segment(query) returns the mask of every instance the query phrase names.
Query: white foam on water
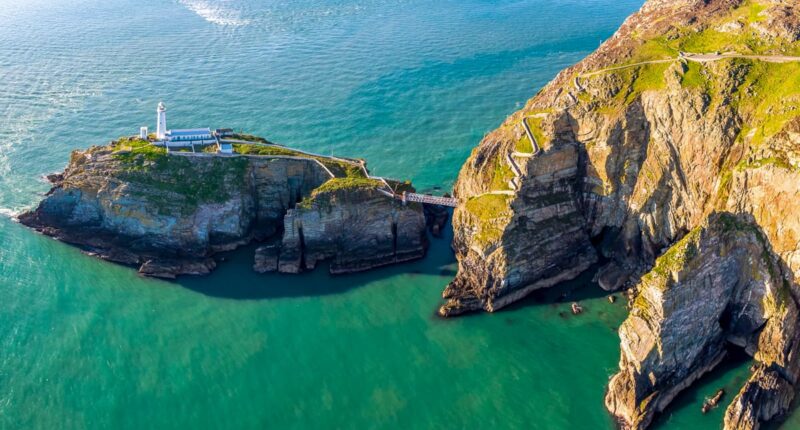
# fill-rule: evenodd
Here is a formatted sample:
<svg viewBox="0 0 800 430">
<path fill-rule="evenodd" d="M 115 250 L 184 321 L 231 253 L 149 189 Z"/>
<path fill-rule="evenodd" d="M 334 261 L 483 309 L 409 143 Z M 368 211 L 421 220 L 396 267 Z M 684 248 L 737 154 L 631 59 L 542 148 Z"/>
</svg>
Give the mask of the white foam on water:
<svg viewBox="0 0 800 430">
<path fill-rule="evenodd" d="M 23 209 L 18 209 L 6 208 L 0 207 L 0 217 L 15 219 L 25 210 Z"/>
<path fill-rule="evenodd" d="M 251 20 L 243 18 L 240 11 L 222 6 L 219 1 L 197 0 L 179 0 L 179 3 L 207 21 L 214 24 L 222 26 L 245 26 L 251 23 Z"/>
</svg>

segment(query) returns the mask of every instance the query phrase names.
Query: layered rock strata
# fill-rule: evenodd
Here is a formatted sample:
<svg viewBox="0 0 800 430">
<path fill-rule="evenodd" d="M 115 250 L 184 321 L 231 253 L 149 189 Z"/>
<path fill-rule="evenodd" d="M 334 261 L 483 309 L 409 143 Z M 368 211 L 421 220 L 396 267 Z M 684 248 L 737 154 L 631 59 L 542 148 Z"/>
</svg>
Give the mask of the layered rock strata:
<svg viewBox="0 0 800 430">
<path fill-rule="evenodd" d="M 795 280 L 800 273 L 800 105 L 800 14 L 796 2 L 781 0 L 650 0 L 592 55 L 564 71 L 476 147 L 459 174 L 454 193 L 464 204 L 453 215 L 458 274 L 444 291 L 440 315 L 449 316 L 472 311 L 495 311 L 535 290 L 578 275 L 597 262 L 603 263 L 595 279 L 607 290 L 638 286 L 647 299 L 658 258 L 670 255 L 688 234 L 702 229 L 707 251 L 700 256 L 709 266 L 700 274 L 694 265 L 680 270 L 689 283 L 663 282 L 661 309 L 645 320 L 628 320 L 621 330 L 622 367 L 611 386 L 608 406 L 626 427 L 641 428 L 679 392 L 720 361 L 726 342 L 745 347 L 761 363 L 726 415 L 727 428 L 751 428 L 784 412 L 794 390 L 794 304 L 799 292 Z M 718 214 L 730 214 L 760 233 L 739 239 L 765 243 L 726 257 L 713 254 L 707 247 L 730 245 L 730 238 L 708 218 Z M 746 306 L 742 294 L 774 298 L 779 285 L 786 315 L 761 308 L 741 320 L 754 326 L 730 328 L 715 318 Z M 763 277 L 764 267 L 752 262 L 761 251 L 771 254 L 775 271 Z M 712 316 L 695 328 L 687 318 L 704 306 Z M 735 276 L 714 271 L 716 265 L 737 271 Z M 768 342 L 784 352 L 765 354 Z M 656 354 L 643 346 L 648 338 L 654 342 Z M 680 354 L 685 363 L 673 364 L 674 354 Z M 771 339 L 758 344 L 752 338 Z"/>
<path fill-rule="evenodd" d="M 424 217 L 420 217 L 421 205 L 412 203 L 405 205 L 396 200 L 391 200 L 371 187 L 352 190 L 325 190 L 313 193 L 312 197 L 288 212 L 284 219 L 284 232 L 277 269 L 286 273 L 296 273 L 306 269 L 312 269 L 321 261 L 330 260 L 330 272 L 334 274 L 365 270 L 375 267 L 422 258 L 427 245 L 425 233 L 426 226 Z"/>
<path fill-rule="evenodd" d="M 425 218 L 421 207 L 402 204 L 373 190 L 380 185 L 366 178 L 331 179 L 332 169 L 311 158 L 291 156 L 256 156 L 168 155 L 145 145 L 130 153 L 113 144 L 74 152 L 64 173 L 52 176 L 53 187 L 37 209 L 19 216 L 21 222 L 55 238 L 78 245 L 101 258 L 138 267 L 142 274 L 169 278 L 184 274 L 208 274 L 216 265 L 213 255 L 255 241 L 285 235 L 286 251 L 274 250 L 274 255 L 287 255 L 299 249 L 308 257 L 306 267 L 313 268 L 316 260 L 333 259 L 332 270 L 337 273 L 365 270 L 378 265 L 421 257 L 425 251 Z M 336 198 L 329 202 L 327 215 L 314 218 L 296 206 L 332 181 L 341 181 Z M 309 239 L 302 248 L 290 244 L 300 224 Z M 270 254 L 261 249 L 256 257 L 263 261 Z M 336 246 L 331 246 L 327 234 L 336 235 Z M 260 269 L 269 270 L 277 266 L 265 264 Z M 295 221 L 301 213 L 304 218 L 302 224 Z M 397 232 L 399 240 L 392 239 Z"/>
<path fill-rule="evenodd" d="M 753 429 L 763 422 L 786 413 L 793 397 L 800 364 L 797 357 L 798 331 L 798 310 L 779 262 L 758 226 L 744 218 L 728 214 L 714 214 L 704 223 L 693 230 L 657 259 L 655 267 L 640 280 L 630 315 L 619 330 L 622 348 L 619 371 L 610 381 L 605 403 L 625 429 L 644 429 L 656 413 L 662 411 L 678 393 L 717 365 L 725 356 L 729 343 L 740 347 L 755 358 L 755 370 L 726 412 L 725 429 Z"/>
</svg>

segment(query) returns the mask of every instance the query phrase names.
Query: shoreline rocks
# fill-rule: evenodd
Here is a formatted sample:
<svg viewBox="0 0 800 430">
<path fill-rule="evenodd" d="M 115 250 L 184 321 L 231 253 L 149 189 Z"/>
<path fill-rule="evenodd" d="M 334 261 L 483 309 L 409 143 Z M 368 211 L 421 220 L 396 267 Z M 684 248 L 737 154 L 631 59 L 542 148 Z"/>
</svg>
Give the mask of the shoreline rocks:
<svg viewBox="0 0 800 430">
<path fill-rule="evenodd" d="M 800 264 L 800 118 L 794 100 L 800 98 L 798 86 L 782 85 L 800 76 L 797 62 L 783 63 L 752 57 L 699 62 L 685 56 L 701 41 L 720 45 L 709 50 L 751 55 L 750 46 L 736 39 L 759 37 L 758 55 L 777 57 L 800 47 L 797 2 L 774 0 L 757 5 L 739 0 L 649 0 L 591 55 L 561 73 L 499 127 L 484 138 L 463 165 L 453 191 L 464 204 L 453 213 L 454 243 L 459 273 L 444 290 L 440 315 L 447 317 L 473 311 L 494 312 L 532 292 L 578 276 L 598 261 L 604 262 L 595 279 L 605 291 L 627 290 L 631 315 L 620 330 L 621 369 L 611 382 L 606 404 L 624 428 L 642 429 L 680 392 L 724 359 L 727 344 L 742 347 L 769 371 L 755 371 L 726 414 L 726 429 L 752 429 L 783 414 L 793 395 L 796 377 L 794 357 L 800 354 L 794 340 Z M 732 234 L 719 226 L 728 223 L 754 232 Z M 665 270 L 663 262 L 677 255 L 686 263 Z M 696 245 L 691 259 L 679 251 L 687 242 Z M 738 250 L 730 240 L 735 236 L 747 243 Z M 718 244 L 730 253 L 726 257 L 711 249 Z M 728 38 L 718 39 L 715 28 L 724 28 Z M 752 22 L 741 17 L 758 15 Z"/>
<path fill-rule="evenodd" d="M 797 381 L 800 364 L 795 352 L 800 338 L 797 328 L 797 307 L 776 258 L 758 227 L 745 217 L 728 214 L 713 214 L 708 221 L 688 234 L 658 259 L 654 268 L 641 279 L 631 312 L 619 330 L 621 341 L 620 371 L 612 377 L 606 399 L 606 406 L 626 429 L 645 429 L 656 413 L 661 412 L 677 394 L 721 362 L 729 344 L 738 345 L 772 374 L 756 370 L 726 413 L 725 429 L 752 428 L 786 412 L 795 391 L 785 389 Z"/>
<path fill-rule="evenodd" d="M 278 241 L 278 247 L 261 246 L 256 253 L 256 270 L 262 272 L 278 270 L 288 273 L 314 269 L 317 261 L 331 259 L 331 273 L 348 273 L 424 257 L 427 247 L 425 215 L 420 205 L 406 205 L 377 192 L 378 182 L 361 176 L 330 179 L 331 170 L 347 174 L 349 166 L 332 164 L 325 167 L 315 159 L 296 157 L 245 156 L 225 157 L 169 155 L 151 148 L 137 153 L 118 151 L 113 144 L 72 152 L 69 165 L 63 173 L 48 176 L 53 186 L 35 210 L 21 214 L 18 218 L 21 223 L 53 238 L 78 246 L 90 255 L 137 268 L 142 275 L 171 279 L 181 275 L 206 275 L 216 268 L 215 255 L 253 242 Z M 303 231 L 306 243 L 296 241 L 298 229 Z"/>
</svg>

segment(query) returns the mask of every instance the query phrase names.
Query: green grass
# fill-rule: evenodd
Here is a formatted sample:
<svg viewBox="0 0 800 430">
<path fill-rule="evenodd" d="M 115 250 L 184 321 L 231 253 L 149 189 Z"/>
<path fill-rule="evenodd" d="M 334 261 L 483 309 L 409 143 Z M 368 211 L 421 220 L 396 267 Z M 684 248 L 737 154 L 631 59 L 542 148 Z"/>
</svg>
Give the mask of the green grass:
<svg viewBox="0 0 800 430">
<path fill-rule="evenodd" d="M 354 163 L 350 163 L 329 158 L 309 155 L 283 146 L 265 146 L 253 144 L 233 144 L 234 152 L 243 155 L 274 156 L 291 156 L 318 160 L 333 173 L 336 177 L 359 178 L 367 178 L 362 168 Z"/>
<path fill-rule="evenodd" d="M 489 188 L 492 190 L 502 191 L 503 190 L 510 190 L 509 182 L 513 179 L 514 175 L 512 169 L 502 160 L 502 156 L 498 153 L 494 158 L 494 164 L 491 182 Z"/>
<path fill-rule="evenodd" d="M 245 158 L 209 158 L 197 159 L 178 156 L 164 156 L 140 168 L 124 170 L 121 174 L 121 179 L 140 185 L 147 193 L 142 195 L 154 205 L 160 213 L 168 213 L 170 208 L 178 207 L 182 213 L 193 213 L 199 204 L 222 203 L 231 198 L 231 190 L 240 189 L 244 186 L 244 177 L 249 161 Z"/>
<path fill-rule="evenodd" d="M 634 80 L 631 86 L 631 90 L 625 99 L 630 102 L 639 97 L 643 92 L 651 90 L 658 90 L 666 88 L 664 73 L 671 64 L 669 63 L 662 64 L 649 64 L 637 68 Z"/>
<path fill-rule="evenodd" d="M 743 161 L 737 165 L 737 170 L 747 170 L 760 168 L 766 166 L 774 166 L 780 168 L 791 170 L 796 170 L 796 168 L 790 164 L 787 160 L 779 157 L 768 157 L 766 158 L 762 158 L 751 161 Z"/>
<path fill-rule="evenodd" d="M 515 147 L 515 151 L 518 152 L 529 153 L 533 152 L 533 147 L 531 142 L 527 135 L 527 133 L 523 133 L 522 138 L 516 142 Z"/>
<path fill-rule="evenodd" d="M 381 181 L 367 178 L 347 177 L 349 178 L 332 178 L 320 186 L 314 189 L 312 193 L 297 204 L 297 208 L 304 209 L 310 209 L 314 203 L 316 203 L 326 207 L 330 207 L 330 197 L 332 193 L 344 191 L 353 191 L 361 189 L 377 189 L 384 185 Z"/>
<path fill-rule="evenodd" d="M 114 156 L 117 160 L 120 160 L 127 169 L 136 169 L 140 168 L 149 162 L 155 162 L 167 156 L 167 152 L 165 148 L 151 145 L 150 142 L 136 138 L 134 139 L 123 137 L 112 143 L 111 148 L 115 151 Z"/>
<path fill-rule="evenodd" d="M 671 42 L 665 37 L 661 36 L 643 41 L 642 45 L 636 49 L 634 56 L 623 64 L 630 64 L 648 61 L 669 59 L 674 58 L 678 55 L 678 51 L 675 47 L 671 46 Z"/>
<path fill-rule="evenodd" d="M 317 157 L 313 157 L 320 161 L 324 165 L 338 178 L 367 178 L 363 170 L 360 166 L 336 160 Z"/>
<path fill-rule="evenodd" d="M 768 7 L 762 4 L 752 2 L 748 2 L 747 6 L 746 4 L 748 15 L 748 23 L 752 23 L 764 21 L 765 17 L 758 15 Z"/>
<path fill-rule="evenodd" d="M 478 243 L 484 246 L 495 242 L 501 238 L 504 228 L 511 216 L 511 211 L 509 205 L 512 196 L 487 194 L 468 200 L 465 205 L 465 209 L 479 220 L 478 226 L 478 230 L 474 238 Z"/>
<path fill-rule="evenodd" d="M 271 155 L 288 156 L 304 156 L 303 154 L 285 147 L 273 146 L 265 146 L 249 144 L 233 144 L 234 152 L 243 155 L 263 155 L 267 156 Z"/>
<path fill-rule="evenodd" d="M 344 190 L 367 189 L 371 189 L 380 188 L 383 184 L 381 181 L 367 178 L 356 178 L 352 177 L 350 178 L 334 178 L 327 181 L 322 185 L 313 191 L 312 196 L 313 197 L 323 193 L 329 193 Z"/>
<path fill-rule="evenodd" d="M 753 140 L 756 145 L 779 132 L 787 121 L 797 116 L 800 109 L 800 63 L 768 63 L 760 61 L 739 61 L 740 66 L 748 68 L 746 78 L 737 90 L 736 105 L 745 121 L 756 130 Z"/>
<path fill-rule="evenodd" d="M 268 144 L 273 144 L 266 139 L 262 137 L 249 134 L 239 133 L 235 133 L 230 136 L 222 139 L 242 140 L 245 141 L 261 143 Z"/>
<path fill-rule="evenodd" d="M 706 88 L 709 82 L 709 80 L 705 74 L 705 70 L 701 64 L 694 62 L 687 62 L 685 71 L 681 78 L 681 83 L 683 87 L 696 87 Z"/>
<path fill-rule="evenodd" d="M 542 131 L 543 118 L 537 117 L 528 117 L 526 120 L 530 128 L 533 135 L 540 147 L 546 146 L 549 142 L 549 137 Z"/>
</svg>

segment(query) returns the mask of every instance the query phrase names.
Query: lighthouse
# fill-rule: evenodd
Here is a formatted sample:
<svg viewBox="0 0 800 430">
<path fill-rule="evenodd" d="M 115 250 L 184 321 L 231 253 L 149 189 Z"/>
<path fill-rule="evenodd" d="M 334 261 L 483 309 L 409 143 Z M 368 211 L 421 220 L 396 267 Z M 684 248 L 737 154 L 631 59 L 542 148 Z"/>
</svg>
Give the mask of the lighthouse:
<svg viewBox="0 0 800 430">
<path fill-rule="evenodd" d="M 165 140 L 167 135 L 166 120 L 166 109 L 163 102 L 159 102 L 157 109 L 157 127 L 156 138 L 159 140 Z"/>
</svg>

